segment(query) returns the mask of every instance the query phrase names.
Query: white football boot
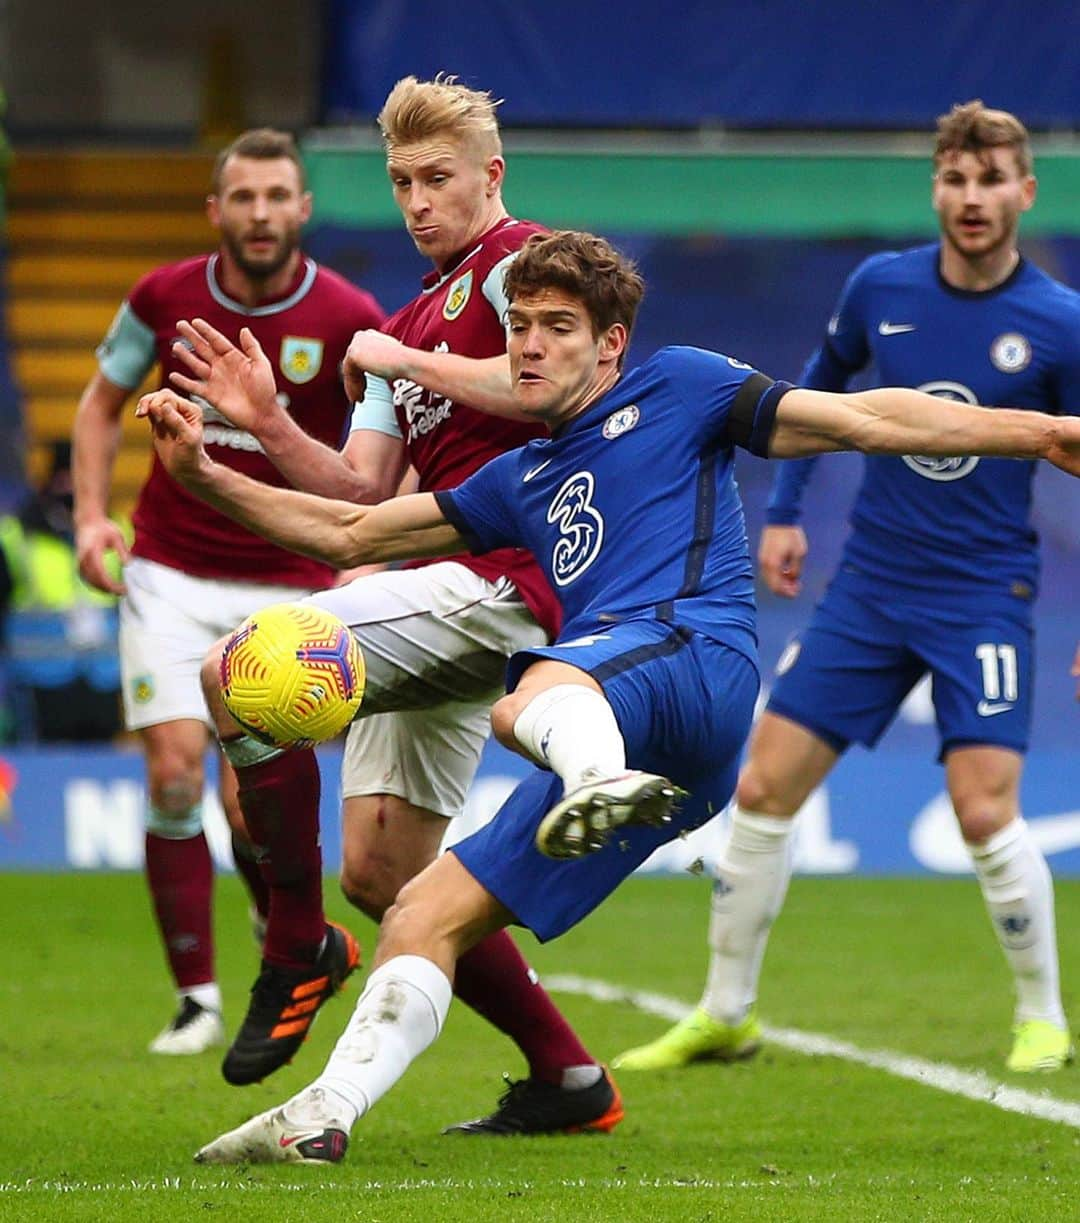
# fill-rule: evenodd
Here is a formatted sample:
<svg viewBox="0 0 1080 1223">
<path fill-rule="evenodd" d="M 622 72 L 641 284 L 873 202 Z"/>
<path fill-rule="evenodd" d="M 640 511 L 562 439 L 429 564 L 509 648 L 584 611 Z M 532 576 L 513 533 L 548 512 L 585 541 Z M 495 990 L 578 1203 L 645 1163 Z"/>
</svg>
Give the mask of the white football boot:
<svg viewBox="0 0 1080 1223">
<path fill-rule="evenodd" d="M 156 1054 L 171 1055 L 195 1055 L 225 1043 L 225 1030 L 222 1017 L 218 1011 L 202 1006 L 189 996 L 185 996 L 176 1015 L 170 1023 L 149 1045 L 149 1051 Z"/>
<path fill-rule="evenodd" d="M 314 1165 L 340 1162 L 346 1153 L 351 1123 L 345 1120 L 320 1087 L 308 1087 L 283 1105 L 258 1115 L 235 1129 L 221 1135 L 198 1151 L 194 1158 L 197 1163 L 228 1164 L 269 1163 L 298 1163 Z"/>
</svg>

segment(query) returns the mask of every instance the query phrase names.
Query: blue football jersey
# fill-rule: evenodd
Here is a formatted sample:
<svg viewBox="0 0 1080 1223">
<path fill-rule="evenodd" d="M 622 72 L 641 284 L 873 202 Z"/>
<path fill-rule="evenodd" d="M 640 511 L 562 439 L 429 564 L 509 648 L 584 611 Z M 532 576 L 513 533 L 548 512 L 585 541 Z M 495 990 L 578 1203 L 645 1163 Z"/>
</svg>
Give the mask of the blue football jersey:
<svg viewBox="0 0 1080 1223">
<path fill-rule="evenodd" d="M 803 385 L 830 391 L 843 390 L 858 371 L 872 365 L 876 385 L 912 387 L 946 398 L 982 405 L 1027 408 L 1049 413 L 1080 413 L 1080 297 L 1023 259 L 1006 281 L 991 291 L 964 291 L 948 286 L 939 273 L 940 246 L 936 243 L 900 253 L 880 253 L 863 262 L 848 280 L 824 342 L 809 360 L 801 378 Z M 864 476 L 851 517 L 853 528 L 843 558 L 851 573 L 940 597 L 993 594 L 1031 599 L 1038 583 L 1037 537 L 1030 523 L 1031 484 L 1035 463 L 1020 459 L 866 456 Z M 814 459 L 785 462 L 776 476 L 768 513 L 769 523 L 797 523 L 801 494 Z"/>
<path fill-rule="evenodd" d="M 765 455 L 778 401 L 791 384 L 777 383 L 732 358 L 692 348 L 666 348 L 620 379 L 612 389 L 553 435 L 494 459 L 456 489 L 435 494 L 444 513 L 478 553 L 509 545 L 528 548 L 539 562 L 564 607 L 562 642 L 601 633 L 606 625 L 641 617 L 657 618 L 701 632 L 754 657 L 756 653 L 752 575 L 744 517 L 732 469 L 734 444 Z"/>
</svg>

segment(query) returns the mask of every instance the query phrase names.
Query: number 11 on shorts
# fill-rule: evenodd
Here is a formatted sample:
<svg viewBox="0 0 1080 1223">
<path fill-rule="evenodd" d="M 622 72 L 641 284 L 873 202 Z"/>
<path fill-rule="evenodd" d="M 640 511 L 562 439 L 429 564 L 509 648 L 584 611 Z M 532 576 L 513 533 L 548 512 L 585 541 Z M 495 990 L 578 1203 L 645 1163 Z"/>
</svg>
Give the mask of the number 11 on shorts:
<svg viewBox="0 0 1080 1223">
<path fill-rule="evenodd" d="M 1018 698 L 1018 670 L 1016 648 L 1010 644 L 980 643 L 974 651 L 981 665 L 984 697 L 988 701 L 1016 702 Z"/>
</svg>

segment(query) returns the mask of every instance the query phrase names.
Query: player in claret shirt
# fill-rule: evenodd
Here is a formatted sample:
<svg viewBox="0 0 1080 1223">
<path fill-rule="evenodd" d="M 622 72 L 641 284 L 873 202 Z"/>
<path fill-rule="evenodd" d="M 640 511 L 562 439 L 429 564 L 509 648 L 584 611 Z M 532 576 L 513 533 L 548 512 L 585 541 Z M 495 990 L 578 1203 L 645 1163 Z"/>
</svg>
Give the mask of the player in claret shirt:
<svg viewBox="0 0 1080 1223">
<path fill-rule="evenodd" d="M 196 1157 L 203 1162 L 288 1161 L 323 1163 L 342 1159 L 351 1129 L 439 1033 L 450 1003 L 455 964 L 469 947 L 512 922 L 528 926 L 541 940 L 557 937 L 591 911 L 659 845 L 717 815 L 731 795 L 758 688 L 751 566 L 742 510 L 733 476 L 734 446 L 781 458 L 849 447 L 884 453 L 986 453 L 1048 459 L 1080 475 L 1080 420 L 949 403 L 903 388 L 837 395 L 780 384 L 729 356 L 688 348 L 666 348 L 629 373 L 621 368 L 643 285 L 633 266 L 599 237 L 569 232 L 531 239 L 507 273 L 510 386 L 520 411 L 547 424 L 552 434 L 491 461 L 457 488 L 403 497 L 369 509 L 263 487 L 211 462 L 200 444 L 198 412 L 169 391 L 146 397 L 141 404 L 169 470 L 196 493 L 281 543 L 345 565 L 508 546 L 529 547 L 558 593 L 566 621 L 556 642 L 518 651 L 508 667 L 508 694 L 493 707 L 492 723 L 499 740 L 541 766 L 519 786 L 490 823 L 442 855 L 404 888 L 384 919 L 368 985 L 323 1074 L 299 1095 L 207 1145 Z"/>
<path fill-rule="evenodd" d="M 495 388 L 505 387 L 504 271 L 537 225 L 509 217 L 501 196 L 505 170 L 493 99 L 447 78 L 422 82 L 410 77 L 397 83 L 379 114 L 392 190 L 417 249 L 434 262 L 420 294 L 387 322 L 384 335 L 358 334 L 345 368 L 359 402 L 343 454 L 305 437 L 277 407 L 265 361 L 250 345 L 242 355 L 204 324 L 181 328 L 194 346 L 181 387 L 214 399 L 230 419 L 252 430 L 292 484 L 324 496 L 370 502 L 370 472 L 386 472 L 388 496 L 406 466 L 413 468 L 421 491 L 451 488 L 491 458 L 542 434 L 544 428 L 477 388 L 478 399 L 519 416 L 517 420 L 485 414 L 455 390 L 454 362 L 487 358 Z M 378 921 L 404 884 L 434 859 L 450 820 L 459 815 L 490 728 L 489 708 L 503 689 L 506 660 L 514 651 L 548 641 L 559 630 L 558 604 L 533 557 L 519 547 L 506 547 L 363 577 L 315 598 L 351 626 L 364 648 L 367 676 L 362 713 L 349 732 L 343 768 L 343 889 L 352 902 Z M 237 766 L 244 815 L 263 853 L 272 895 L 264 962 L 245 1020 L 225 1058 L 224 1076 L 234 1084 L 260 1080 L 294 1056 L 307 1028 L 295 1021 L 296 998 L 324 976 L 315 954 L 324 924 L 318 832 L 318 773 L 312 751 L 280 753 L 252 741 L 220 707 L 218 727 L 226 756 Z M 471 950 L 456 968 L 457 995 L 518 1043 L 529 1070 L 491 1115 L 451 1127 L 456 1133 L 485 1134 L 611 1129 L 623 1116 L 618 1092 L 545 993 L 509 935 L 500 931 Z M 368 375 L 374 354 L 410 355 L 409 369 L 390 380 Z M 206 672 L 216 694 L 216 654 Z M 290 818 L 276 818 L 283 801 Z"/>
<path fill-rule="evenodd" d="M 1013 1043 L 1005 1065 L 1014 1072 L 1054 1071 L 1071 1059 L 1072 1046 L 1060 996 L 1052 882 L 1046 861 L 1019 812 L 1019 783 L 1029 735 L 1033 678 L 1032 607 L 1038 580 L 1037 540 L 1029 518 L 1034 464 L 1004 459 L 923 455 L 916 450 L 900 457 L 868 457 L 841 566 L 805 632 L 783 653 L 767 708 L 755 730 L 733 808 L 730 837 L 717 863 L 709 937 L 711 964 L 699 1008 L 655 1041 L 620 1055 L 615 1065 L 644 1070 L 680 1066 L 699 1058 L 738 1059 L 756 1051 L 762 1034 L 755 1009 L 759 971 L 772 922 L 781 908 L 789 879 L 792 818 L 852 741 L 874 746 L 915 682 L 929 673 L 948 790 L 1000 945 L 1012 970 L 1016 991 Z M 1036 196 L 1026 129 L 1013 115 L 970 102 L 941 117 L 934 157 L 933 200 L 942 235 L 933 245 L 873 256 L 854 270 L 823 342 L 804 370 L 804 384 L 835 392 L 869 364 L 880 383 L 919 388 L 945 400 L 1011 406 L 1049 413 L 1080 413 L 1080 297 L 1022 258 L 1016 245 L 1019 220 Z M 774 593 L 795 596 L 808 541 L 798 524 L 802 494 L 814 459 L 783 465 L 777 476 L 759 551 L 762 576 Z"/>
<path fill-rule="evenodd" d="M 123 303 L 97 354 L 99 367 L 80 400 L 73 430 L 76 542 L 83 577 L 100 588 L 124 595 L 119 615 L 125 725 L 140 735 L 147 771 L 145 869 L 162 941 L 180 1001 L 175 1017 L 149 1046 L 155 1054 L 195 1054 L 224 1041 L 220 990 L 216 981 L 211 919 L 212 863 L 202 825 L 203 764 L 209 735 L 198 670 L 208 647 L 225 631 L 256 608 L 326 586 L 331 568 L 276 547 L 189 496 L 155 460 L 134 509 L 134 542 L 120 582 L 105 565 L 109 550 L 128 558 L 123 533 L 108 517 L 112 464 L 119 444 L 123 406 L 156 363 L 162 382 L 182 365 L 176 354 L 177 320 L 200 315 L 235 339 L 243 325 L 258 336 L 270 359 L 273 394 L 297 430 L 331 447 L 341 444 L 350 410 L 340 376 L 340 364 L 355 330 L 379 325 L 384 315 L 373 297 L 302 254 L 299 237 L 312 208 L 299 154 L 291 135 L 266 128 L 248 131 L 220 153 L 214 167 L 206 213 L 222 239 L 217 252 L 158 268 L 139 280 Z M 277 486 L 286 483 L 255 437 L 221 417 L 210 396 L 202 399 L 207 444 L 222 463 Z M 233 833 L 234 859 L 253 893 L 257 928 L 265 920 L 269 899 L 238 809 L 234 771 L 222 760 L 220 793 Z M 351 937 L 336 929 L 330 936 L 339 977 L 356 962 Z M 375 499 L 393 490 L 372 477 L 368 497 Z"/>
</svg>

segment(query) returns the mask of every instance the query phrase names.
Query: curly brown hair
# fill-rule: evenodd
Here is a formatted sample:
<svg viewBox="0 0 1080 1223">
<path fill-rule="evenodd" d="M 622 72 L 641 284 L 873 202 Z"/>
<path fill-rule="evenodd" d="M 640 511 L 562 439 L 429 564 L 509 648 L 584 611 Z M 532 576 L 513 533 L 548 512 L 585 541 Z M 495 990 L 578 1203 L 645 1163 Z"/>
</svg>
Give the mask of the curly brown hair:
<svg viewBox="0 0 1080 1223">
<path fill-rule="evenodd" d="M 506 273 L 505 290 L 509 300 L 534 295 L 546 289 L 559 289 L 582 302 L 591 320 L 594 334 L 599 335 L 615 323 L 623 323 L 629 335 L 645 291 L 645 284 L 634 263 L 601 237 L 580 231 L 564 230 L 545 235 L 537 233 L 528 239 Z"/>
</svg>

